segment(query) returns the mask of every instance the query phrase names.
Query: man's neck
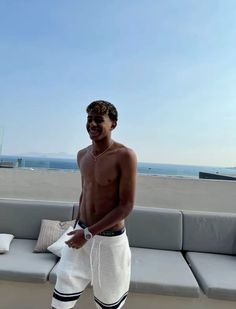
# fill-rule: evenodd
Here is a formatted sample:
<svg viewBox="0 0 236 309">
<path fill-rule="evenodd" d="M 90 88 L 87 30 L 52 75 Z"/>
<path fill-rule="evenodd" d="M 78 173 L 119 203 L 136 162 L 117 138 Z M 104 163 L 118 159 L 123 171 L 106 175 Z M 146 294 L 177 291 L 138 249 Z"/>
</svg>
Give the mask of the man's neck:
<svg viewBox="0 0 236 309">
<path fill-rule="evenodd" d="M 92 143 L 92 152 L 96 157 L 96 155 L 100 155 L 102 153 L 106 151 L 113 145 L 114 142 L 111 138 L 103 141 L 95 142 Z"/>
</svg>

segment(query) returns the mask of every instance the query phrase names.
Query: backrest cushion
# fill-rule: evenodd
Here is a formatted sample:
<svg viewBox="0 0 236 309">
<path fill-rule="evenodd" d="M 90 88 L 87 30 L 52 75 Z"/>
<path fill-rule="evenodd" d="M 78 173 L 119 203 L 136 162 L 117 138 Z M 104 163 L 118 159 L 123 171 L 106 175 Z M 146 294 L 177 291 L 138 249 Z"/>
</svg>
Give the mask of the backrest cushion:
<svg viewBox="0 0 236 309">
<path fill-rule="evenodd" d="M 0 199 L 0 233 L 6 233 L 13 234 L 15 238 L 36 239 L 38 238 L 39 233 L 42 219 L 56 220 L 63 221 L 67 221 L 72 220 L 73 212 L 73 203 L 63 202 L 38 201 L 32 200 L 18 200 Z"/>
<path fill-rule="evenodd" d="M 190 251 L 206 252 L 213 253 L 232 254 L 236 254 L 236 214 L 226 213 L 202 212 L 187 211 L 183 211 L 183 250 Z"/>
<path fill-rule="evenodd" d="M 127 234 L 129 238 L 130 246 L 137 247 L 158 249 L 169 250 L 181 250 L 182 246 L 182 215 L 180 211 L 176 210 L 145 207 L 136 206 L 132 212 L 126 220 L 126 226 Z"/>
</svg>

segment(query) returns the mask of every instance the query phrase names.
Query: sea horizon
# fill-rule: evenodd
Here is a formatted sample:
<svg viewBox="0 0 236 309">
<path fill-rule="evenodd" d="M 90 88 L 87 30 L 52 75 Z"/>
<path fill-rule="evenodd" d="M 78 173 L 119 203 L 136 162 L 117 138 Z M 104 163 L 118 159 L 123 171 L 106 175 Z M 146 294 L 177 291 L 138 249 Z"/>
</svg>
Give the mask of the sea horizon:
<svg viewBox="0 0 236 309">
<path fill-rule="evenodd" d="M 199 172 L 203 172 L 219 174 L 223 174 L 232 175 L 236 176 L 236 167 L 209 166 L 184 164 L 163 163 L 137 162 L 137 173 L 142 175 L 153 176 L 179 177 L 184 178 L 199 178 Z M 72 171 L 79 170 L 75 158 L 70 158 L 42 156 L 16 155 L 0 155 L 0 161 L 6 161 L 11 162 L 14 167 L 28 169 L 38 169 L 61 170 L 70 170 Z"/>
</svg>

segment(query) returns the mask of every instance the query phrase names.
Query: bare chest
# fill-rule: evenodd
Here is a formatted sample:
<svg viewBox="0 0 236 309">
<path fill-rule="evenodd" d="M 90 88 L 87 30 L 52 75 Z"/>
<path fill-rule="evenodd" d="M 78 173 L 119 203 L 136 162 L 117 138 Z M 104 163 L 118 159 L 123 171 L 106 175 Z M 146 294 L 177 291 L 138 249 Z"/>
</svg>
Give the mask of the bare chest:
<svg viewBox="0 0 236 309">
<path fill-rule="evenodd" d="M 80 165 L 80 169 L 83 179 L 86 183 L 90 183 L 97 184 L 103 186 L 108 186 L 117 181 L 119 177 L 119 171 L 115 160 L 113 156 L 111 155 L 107 155 L 96 159 L 96 160 L 89 154 L 88 154 L 81 160 Z"/>
</svg>

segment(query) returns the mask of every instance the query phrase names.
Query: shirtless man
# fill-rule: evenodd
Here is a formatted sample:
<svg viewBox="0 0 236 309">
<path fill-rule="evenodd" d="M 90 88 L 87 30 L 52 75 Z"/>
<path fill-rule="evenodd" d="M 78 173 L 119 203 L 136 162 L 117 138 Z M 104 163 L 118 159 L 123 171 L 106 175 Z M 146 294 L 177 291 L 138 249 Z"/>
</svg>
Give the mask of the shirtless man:
<svg viewBox="0 0 236 309">
<path fill-rule="evenodd" d="M 93 144 L 79 151 L 77 157 L 78 164 L 80 168 L 82 180 L 82 192 L 80 198 L 80 206 L 75 228 L 71 233 L 72 237 L 67 241 L 58 267 L 57 280 L 53 296 L 52 304 L 53 308 L 62 309 L 73 308 L 86 286 L 92 283 L 95 303 L 98 308 L 120 309 L 124 304 L 128 293 L 130 278 L 130 261 L 131 257 L 129 245 L 124 225 L 124 220 L 132 210 L 134 202 L 136 175 L 136 157 L 133 151 L 123 145 L 112 140 L 110 135 L 117 124 L 117 110 L 111 103 L 104 101 L 94 101 L 87 108 L 87 130 Z"/>
</svg>

